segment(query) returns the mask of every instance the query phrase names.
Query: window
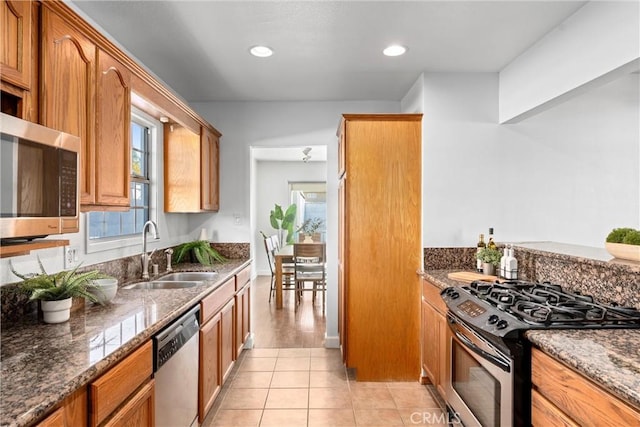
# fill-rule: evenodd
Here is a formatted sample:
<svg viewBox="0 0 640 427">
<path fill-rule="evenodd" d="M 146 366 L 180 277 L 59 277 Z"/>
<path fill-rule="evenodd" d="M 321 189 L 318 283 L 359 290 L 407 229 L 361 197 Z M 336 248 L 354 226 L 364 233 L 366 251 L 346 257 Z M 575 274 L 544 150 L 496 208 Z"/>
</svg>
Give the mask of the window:
<svg viewBox="0 0 640 427">
<path fill-rule="evenodd" d="M 317 232 L 321 233 L 324 242 L 326 231 L 326 182 L 290 182 L 291 203 L 296 203 L 297 207 L 297 219 L 296 224 L 298 226 L 310 219 L 320 219 L 322 222 Z"/>
<path fill-rule="evenodd" d="M 131 129 L 130 210 L 121 212 L 90 212 L 87 217 L 88 243 L 104 241 L 120 241 L 124 238 L 141 233 L 145 222 L 150 219 L 153 201 L 152 195 L 153 177 L 152 171 L 153 167 L 151 154 L 157 125 L 137 113 L 132 115 Z"/>
</svg>

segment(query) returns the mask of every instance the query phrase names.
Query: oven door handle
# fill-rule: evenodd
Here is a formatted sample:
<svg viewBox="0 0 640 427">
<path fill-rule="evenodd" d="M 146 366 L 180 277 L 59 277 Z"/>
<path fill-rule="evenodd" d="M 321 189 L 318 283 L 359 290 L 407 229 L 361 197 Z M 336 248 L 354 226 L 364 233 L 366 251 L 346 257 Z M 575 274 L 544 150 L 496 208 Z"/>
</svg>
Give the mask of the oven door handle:
<svg viewBox="0 0 640 427">
<path fill-rule="evenodd" d="M 474 352 L 483 358 L 489 361 L 500 368 L 506 372 L 510 372 L 510 366 L 508 362 L 506 362 L 500 358 L 493 355 L 480 348 L 475 344 L 467 337 L 455 329 L 451 328 L 457 338 L 467 347 Z"/>
</svg>

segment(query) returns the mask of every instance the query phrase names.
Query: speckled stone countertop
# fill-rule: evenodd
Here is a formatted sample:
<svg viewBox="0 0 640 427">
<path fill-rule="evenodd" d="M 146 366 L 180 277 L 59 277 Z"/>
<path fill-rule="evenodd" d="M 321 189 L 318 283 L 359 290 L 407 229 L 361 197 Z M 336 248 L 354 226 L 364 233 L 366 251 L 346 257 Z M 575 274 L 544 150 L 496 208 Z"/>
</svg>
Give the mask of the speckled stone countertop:
<svg viewBox="0 0 640 427">
<path fill-rule="evenodd" d="M 532 330 L 526 332 L 526 337 L 543 351 L 570 366 L 604 388 L 637 408 L 640 408 L 640 330 Z"/>
<path fill-rule="evenodd" d="M 525 336 L 535 345 L 546 353 L 570 366 L 583 375 L 613 394 L 640 409 L 640 330 L 586 330 L 531 330 L 526 332 Z M 447 274 L 460 269 L 454 270 L 426 270 L 424 276 L 428 280 L 443 289 L 450 286 L 460 286 L 465 283 L 449 279 Z"/>
<path fill-rule="evenodd" d="M 99 376 L 185 311 L 198 303 L 202 298 L 251 262 L 246 259 L 228 261 L 213 268 L 219 273 L 218 279 L 205 282 L 193 288 L 150 290 L 120 289 L 111 304 L 104 306 L 89 304 L 84 309 L 73 313 L 69 321 L 61 324 L 45 324 L 34 318 L 2 323 L 0 358 L 1 362 L 0 385 L 0 426 L 27 426 L 39 419 L 70 394 Z M 200 264 L 179 264 L 177 271 L 202 271 L 208 269 Z"/>
</svg>

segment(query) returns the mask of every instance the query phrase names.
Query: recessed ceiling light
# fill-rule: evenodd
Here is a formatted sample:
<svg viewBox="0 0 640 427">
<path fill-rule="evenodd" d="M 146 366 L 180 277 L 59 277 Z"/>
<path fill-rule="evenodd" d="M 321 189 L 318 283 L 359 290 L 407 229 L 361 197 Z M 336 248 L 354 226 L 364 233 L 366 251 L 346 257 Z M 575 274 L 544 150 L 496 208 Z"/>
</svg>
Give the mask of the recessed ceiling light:
<svg viewBox="0 0 640 427">
<path fill-rule="evenodd" d="M 268 57 L 272 55 L 274 51 L 270 48 L 266 46 L 262 46 L 258 45 L 259 46 L 254 46 L 250 48 L 250 53 L 255 56 L 258 57 Z"/>
<path fill-rule="evenodd" d="M 389 46 L 383 50 L 383 54 L 387 56 L 399 56 L 405 53 L 407 49 L 403 46 L 399 45 L 393 45 Z"/>
</svg>

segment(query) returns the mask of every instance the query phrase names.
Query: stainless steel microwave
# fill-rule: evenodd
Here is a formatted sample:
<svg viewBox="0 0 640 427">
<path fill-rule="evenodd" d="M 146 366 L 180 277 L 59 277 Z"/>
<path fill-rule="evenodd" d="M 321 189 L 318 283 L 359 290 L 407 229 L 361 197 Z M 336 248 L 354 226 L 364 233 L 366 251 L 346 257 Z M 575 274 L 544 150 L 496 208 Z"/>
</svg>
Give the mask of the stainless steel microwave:
<svg viewBox="0 0 640 427">
<path fill-rule="evenodd" d="M 3 241 L 18 240 L 28 240 L 54 234 L 79 232 L 79 160 L 80 138 L 5 114 L 0 112 L 0 237 Z"/>
</svg>

